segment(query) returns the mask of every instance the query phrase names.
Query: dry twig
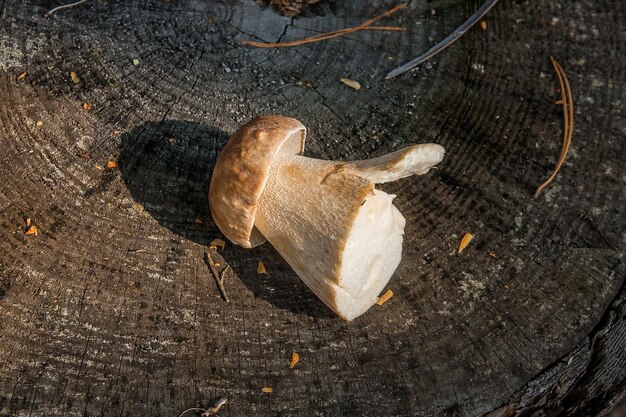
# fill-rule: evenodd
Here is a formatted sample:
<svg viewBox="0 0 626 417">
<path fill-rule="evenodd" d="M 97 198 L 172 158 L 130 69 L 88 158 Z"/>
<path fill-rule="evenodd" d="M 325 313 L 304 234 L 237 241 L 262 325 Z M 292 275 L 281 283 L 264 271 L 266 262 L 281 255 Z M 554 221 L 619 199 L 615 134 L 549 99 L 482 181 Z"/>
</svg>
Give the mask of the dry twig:
<svg viewBox="0 0 626 417">
<path fill-rule="evenodd" d="M 550 175 L 537 189 L 533 198 L 537 198 L 541 191 L 553 181 L 563 164 L 570 146 L 573 132 L 574 116 L 573 99 L 569 81 L 564 71 L 558 62 L 551 56 L 550 58 L 560 84 L 561 98 L 560 103 L 563 107 L 564 125 L 563 143 L 559 159 L 555 167 Z"/>
<path fill-rule="evenodd" d="M 432 57 L 448 47 L 462 36 L 473 26 L 477 23 L 494 7 L 498 0 L 488 0 L 471 16 L 460 26 L 453 32 L 425 53 L 388 73 L 385 77 L 385 79 L 390 79 L 409 71 L 418 65 Z"/>
<path fill-rule="evenodd" d="M 216 281 L 218 288 L 223 299 L 228 303 L 230 302 L 225 290 L 224 285 L 224 279 L 226 274 L 230 267 L 228 264 L 221 272 L 221 274 L 217 272 L 215 263 L 212 258 L 210 254 L 211 248 L 209 252 L 205 252 L 205 261 L 209 267 L 213 276 Z"/>
<path fill-rule="evenodd" d="M 252 46 L 262 48 L 270 48 L 289 47 L 316 42 L 348 34 L 362 30 L 374 30 L 397 31 L 404 31 L 404 28 L 383 26 L 371 27 L 371 25 L 388 16 L 406 7 L 408 3 L 403 3 L 357 26 L 320 34 L 298 40 L 281 43 L 269 43 L 250 41 L 243 41 L 242 45 Z"/>
<path fill-rule="evenodd" d="M 220 399 L 216 404 L 215 406 L 205 409 L 197 407 L 190 408 L 182 412 L 179 416 L 180 417 L 181 417 L 188 412 L 193 411 L 202 411 L 201 417 L 209 417 L 217 414 L 222 407 L 222 406 L 226 404 L 228 400 L 225 398 L 220 398 Z"/>
<path fill-rule="evenodd" d="M 79 5 L 87 1 L 88 0 L 80 0 L 73 3 L 56 7 L 50 10 L 44 14 L 44 17 L 48 17 L 57 11 L 62 9 L 74 7 Z"/>
</svg>

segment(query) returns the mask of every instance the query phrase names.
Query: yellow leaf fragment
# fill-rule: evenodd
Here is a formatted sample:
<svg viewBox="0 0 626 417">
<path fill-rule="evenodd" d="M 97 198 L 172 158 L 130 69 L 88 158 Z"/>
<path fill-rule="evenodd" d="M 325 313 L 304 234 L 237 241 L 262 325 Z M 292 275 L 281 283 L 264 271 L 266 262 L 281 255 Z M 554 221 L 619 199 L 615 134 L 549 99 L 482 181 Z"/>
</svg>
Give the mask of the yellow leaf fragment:
<svg viewBox="0 0 626 417">
<path fill-rule="evenodd" d="M 222 251 L 225 249 L 226 242 L 224 240 L 217 238 L 211 241 L 209 245 L 209 248 L 213 250 L 217 250 L 218 247 L 221 247 Z"/>
<path fill-rule="evenodd" d="M 24 79 L 28 74 L 29 73 L 25 71 L 21 73 L 17 78 L 18 81 Z"/>
<path fill-rule="evenodd" d="M 262 386 L 261 391 L 264 393 L 268 394 L 273 392 L 273 389 L 270 387 L 263 387 Z"/>
<path fill-rule="evenodd" d="M 291 359 L 289 363 L 289 367 L 293 369 L 298 362 L 299 362 L 300 358 L 299 354 L 295 352 L 292 352 L 292 354 Z"/>
<path fill-rule="evenodd" d="M 83 106 L 84 110 L 90 110 L 94 107 L 93 106 L 91 103 L 85 102 L 84 101 Z"/>
<path fill-rule="evenodd" d="M 263 261 L 261 259 L 258 264 L 257 271 L 258 274 L 268 274 L 266 267 Z"/>
<path fill-rule="evenodd" d="M 32 218 L 28 217 L 25 219 L 25 223 L 28 228 L 31 224 L 31 219 Z"/>
<path fill-rule="evenodd" d="M 392 290 L 387 290 L 382 296 L 378 297 L 378 299 L 376 302 L 377 305 L 382 305 L 390 299 L 394 294 Z"/>
<path fill-rule="evenodd" d="M 482 30 L 486 30 L 488 26 L 487 22 L 483 20 L 483 21 L 480 22 L 480 27 Z"/>
<path fill-rule="evenodd" d="M 492 251 L 491 251 L 487 254 L 491 257 L 496 258 L 496 253 Z"/>
<path fill-rule="evenodd" d="M 96 169 L 101 171 L 101 170 L 105 169 L 103 167 L 97 164 L 95 166 Z"/>
<path fill-rule="evenodd" d="M 345 78 L 341 78 L 340 81 L 345 84 L 357 91 L 360 90 L 361 87 L 360 83 L 354 80 L 349 79 Z"/>
<path fill-rule="evenodd" d="M 36 226 L 32 225 L 26 230 L 25 234 L 28 235 L 33 235 L 37 236 L 38 234 L 38 230 Z"/>
<path fill-rule="evenodd" d="M 76 72 L 74 71 L 73 70 L 70 74 L 71 79 L 73 83 L 77 84 L 80 83 L 80 79 Z"/>
<path fill-rule="evenodd" d="M 459 245 L 458 251 L 459 255 L 469 244 L 473 238 L 474 236 L 470 233 L 469 232 L 465 234 L 461 241 Z"/>
<path fill-rule="evenodd" d="M 42 126 L 44 124 L 43 121 L 40 120 L 36 122 L 37 127 L 38 126 Z"/>
<path fill-rule="evenodd" d="M 106 166 L 108 167 L 106 168 L 113 168 L 117 167 L 117 163 L 114 161 L 109 161 Z"/>
<path fill-rule="evenodd" d="M 117 137 L 121 135 L 121 131 L 119 130 L 114 130 L 112 134 L 113 134 L 113 136 Z"/>
</svg>

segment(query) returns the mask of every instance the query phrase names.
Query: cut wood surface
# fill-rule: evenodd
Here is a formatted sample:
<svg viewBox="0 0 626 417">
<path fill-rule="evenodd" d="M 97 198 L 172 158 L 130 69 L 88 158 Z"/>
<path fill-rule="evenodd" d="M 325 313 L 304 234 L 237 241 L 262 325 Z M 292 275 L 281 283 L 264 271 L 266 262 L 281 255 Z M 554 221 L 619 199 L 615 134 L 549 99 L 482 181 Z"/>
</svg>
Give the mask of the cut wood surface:
<svg viewBox="0 0 626 417">
<path fill-rule="evenodd" d="M 404 32 L 363 31 L 317 43 L 280 49 L 242 47 L 241 41 L 283 42 L 357 25 L 397 5 L 397 1 L 347 0 L 319 5 L 317 15 L 289 18 L 252 1 L 89 1 L 44 17 L 44 13 L 64 2 L 0 0 L 0 416 L 176 416 L 189 407 L 207 408 L 226 397 L 220 416 L 604 416 L 624 395 L 626 383 L 625 256 L 626 242 L 626 124 L 625 11 L 620 0 L 501 1 L 487 16 L 487 29 L 473 28 L 456 44 L 408 74 L 386 82 L 383 75 L 431 47 L 472 14 L 482 2 L 465 0 L 415 1 L 380 24 L 407 28 Z M 211 254 L 230 302 L 226 304 L 203 257 L 211 241 L 222 236 L 210 217 L 206 191 L 217 155 L 231 132 L 258 114 L 282 114 L 300 119 L 309 129 L 305 155 L 323 159 L 358 160 L 380 156 L 416 143 L 433 142 L 446 147 L 446 158 L 429 174 L 380 185 L 407 219 L 403 259 L 389 286 L 395 296 L 348 325 L 334 315 L 314 296 L 268 243 L 248 251 L 228 243 Z M 576 123 L 569 153 L 557 177 L 535 201 L 531 195 L 555 166 L 562 143 L 563 114 L 549 56 L 555 56 L 571 80 Z M 466 232 L 474 237 L 460 254 L 457 248 Z M 341 83 L 342 77 L 359 82 L 359 91 Z M 293 351 L 299 353 L 298 365 L 289 367 Z M 268 274 L 256 273 L 261 260 Z"/>
</svg>

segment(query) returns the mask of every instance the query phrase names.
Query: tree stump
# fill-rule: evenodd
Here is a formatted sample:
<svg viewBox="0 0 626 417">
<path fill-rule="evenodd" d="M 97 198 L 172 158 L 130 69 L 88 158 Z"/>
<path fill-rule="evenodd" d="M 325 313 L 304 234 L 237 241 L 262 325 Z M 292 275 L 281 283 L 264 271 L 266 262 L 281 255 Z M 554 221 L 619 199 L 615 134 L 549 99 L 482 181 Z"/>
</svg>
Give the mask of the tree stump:
<svg viewBox="0 0 626 417">
<path fill-rule="evenodd" d="M 444 38 L 481 4 L 478 0 L 417 1 L 380 23 L 405 27 L 405 32 L 363 31 L 327 41 L 283 49 L 242 47 L 241 40 L 286 41 L 359 24 L 399 3 L 390 1 L 352 0 L 327 4 L 318 15 L 292 18 L 258 7 L 254 1 L 89 1 L 44 17 L 44 13 L 62 2 L 6 0 L 0 3 L 0 410 L 2 416 L 176 416 L 189 407 L 208 407 L 225 396 L 221 416 L 507 416 L 606 415 L 624 395 L 626 352 L 624 265 L 626 217 L 624 11 L 620 1 L 503 1 L 486 17 L 487 29 L 474 28 L 456 44 L 409 74 L 387 82 L 382 76 Z M 446 147 L 446 158 L 433 173 L 383 186 L 407 219 L 403 261 L 389 284 L 396 296 L 348 325 L 319 302 L 269 244 L 248 251 L 228 244 L 213 257 L 220 267 L 231 266 L 224 283 L 231 302 L 225 304 L 203 259 L 209 243 L 220 236 L 207 207 L 207 186 L 215 159 L 230 133 L 257 114 L 296 116 L 310 129 L 306 155 L 324 159 L 349 160 L 377 156 L 415 143 L 436 142 Z M 557 179 L 535 200 L 531 196 L 555 165 L 561 145 L 563 117 L 549 55 L 557 57 L 571 80 L 576 107 L 573 146 Z M 476 237 L 462 254 L 456 253 L 460 240 L 469 231 Z M 358 92 L 338 81 L 343 77 L 360 82 Z M 288 365 L 293 351 L 302 358 L 293 370 Z M 258 261 L 263 260 L 269 275 L 256 274 Z"/>
</svg>

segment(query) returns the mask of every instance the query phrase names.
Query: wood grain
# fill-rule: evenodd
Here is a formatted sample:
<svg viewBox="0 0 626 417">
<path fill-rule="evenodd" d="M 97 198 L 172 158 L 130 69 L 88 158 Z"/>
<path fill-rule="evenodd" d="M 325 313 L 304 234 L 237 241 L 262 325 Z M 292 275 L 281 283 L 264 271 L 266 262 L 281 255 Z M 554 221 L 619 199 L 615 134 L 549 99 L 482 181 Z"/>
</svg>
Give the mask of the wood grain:
<svg viewBox="0 0 626 417">
<path fill-rule="evenodd" d="M 403 416 L 548 415 L 593 415 L 605 413 L 624 395 L 626 344 L 624 289 L 626 234 L 624 72 L 624 11 L 618 1 L 501 1 L 488 17 L 488 30 L 473 29 L 454 46 L 410 74 L 385 82 L 384 74 L 433 45 L 467 18 L 481 2 L 463 0 L 415 1 L 387 23 L 407 28 L 407 32 L 363 32 L 297 48 L 262 50 L 240 46 L 241 40 L 286 41 L 355 25 L 396 5 L 392 1 L 336 1 L 325 15 L 288 19 L 250 1 L 92 1 L 43 17 L 57 2 L 0 0 L 0 412 L 8 416 L 176 416 L 187 407 L 208 407 L 227 396 L 221 416 Z M 210 217 L 205 194 L 215 158 L 231 132 L 254 116 L 273 112 L 299 118 L 309 129 L 306 156 L 350 160 L 378 156 L 410 144 L 435 141 L 448 151 L 437 171 L 381 187 L 397 195 L 396 204 L 407 220 L 403 262 L 389 284 L 395 297 L 349 325 L 336 318 L 319 302 L 268 244 L 249 251 L 229 245 L 214 260 L 232 267 L 226 285 L 231 304 L 224 303 L 202 258 L 208 243 L 220 235 Z M 562 118 L 549 56 L 556 56 L 572 81 L 577 122 L 570 154 L 556 180 L 534 201 L 531 193 L 554 166 L 560 145 Z M 455 252 L 466 231 L 475 237 L 461 255 Z M 25 216 L 40 230 L 38 236 L 24 235 Z M 342 76 L 360 82 L 359 92 L 339 82 Z M 267 265 L 268 276 L 255 273 L 259 259 Z M 292 351 L 301 355 L 297 367 L 289 369 Z"/>
</svg>

